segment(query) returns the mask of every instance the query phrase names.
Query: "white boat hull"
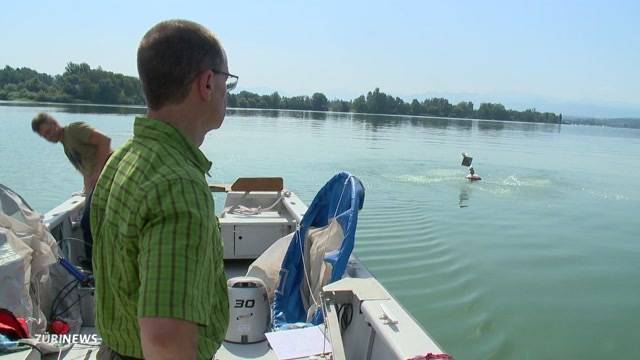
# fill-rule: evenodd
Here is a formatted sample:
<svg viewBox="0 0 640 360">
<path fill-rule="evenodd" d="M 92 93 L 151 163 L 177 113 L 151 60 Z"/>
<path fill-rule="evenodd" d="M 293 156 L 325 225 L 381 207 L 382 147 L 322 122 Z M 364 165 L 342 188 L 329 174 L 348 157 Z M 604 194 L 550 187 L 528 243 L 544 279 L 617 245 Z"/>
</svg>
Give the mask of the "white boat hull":
<svg viewBox="0 0 640 360">
<path fill-rule="evenodd" d="M 325 322 L 329 331 L 334 348 L 333 359 L 371 359 L 375 360 L 406 359 L 429 353 L 442 353 L 441 349 L 417 322 L 365 267 L 358 258 L 352 255 L 344 279 L 323 287 L 323 300 L 329 308 Z M 293 193 L 284 191 L 228 192 L 225 207 L 219 218 L 224 245 L 225 270 L 228 277 L 244 276 L 251 262 L 279 238 L 295 230 L 308 207 Z M 79 222 L 84 204 L 83 196 L 74 196 L 44 215 L 43 221 L 58 240 L 81 237 Z M 224 342 L 214 359 L 278 359 L 266 340 L 255 344 L 240 344 Z M 75 345 L 67 354 L 61 354 L 60 359 L 94 359 L 97 352 L 97 346 Z M 76 259 L 83 251 L 81 243 L 68 242 L 61 247 L 69 260 Z M 83 310 L 84 333 L 95 333 L 92 308 Z M 0 356 L 3 359 L 38 359 L 35 351 Z M 251 213 L 252 209 L 267 209 L 276 202 L 280 202 L 268 210 Z M 235 211 L 239 206 L 243 206 L 245 215 Z"/>
</svg>

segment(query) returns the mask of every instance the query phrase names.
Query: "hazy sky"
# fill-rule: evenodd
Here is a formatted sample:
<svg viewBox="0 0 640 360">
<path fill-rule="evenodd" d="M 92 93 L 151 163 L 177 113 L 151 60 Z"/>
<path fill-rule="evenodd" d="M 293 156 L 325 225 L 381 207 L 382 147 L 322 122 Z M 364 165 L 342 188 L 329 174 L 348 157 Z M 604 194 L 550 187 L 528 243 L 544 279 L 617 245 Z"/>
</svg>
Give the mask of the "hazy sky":
<svg viewBox="0 0 640 360">
<path fill-rule="evenodd" d="M 66 62 L 87 62 L 92 66 L 136 76 L 136 53 L 138 42 L 146 31 L 158 21 L 171 18 L 185 18 L 199 22 L 213 30 L 221 39 L 229 57 L 230 72 L 240 76 L 239 88 L 265 93 L 277 90 L 284 95 L 310 94 L 319 90 L 331 98 L 349 99 L 378 87 L 383 91 L 406 99 L 443 96 L 453 100 L 498 101 L 515 108 L 535 107 L 539 110 L 601 116 L 640 116 L 640 1 L 414 1 L 397 2 L 383 1 L 224 1 L 61 1 L 5 1 L 0 12 L 0 65 L 23 66 L 51 74 L 62 74 Z"/>
</svg>

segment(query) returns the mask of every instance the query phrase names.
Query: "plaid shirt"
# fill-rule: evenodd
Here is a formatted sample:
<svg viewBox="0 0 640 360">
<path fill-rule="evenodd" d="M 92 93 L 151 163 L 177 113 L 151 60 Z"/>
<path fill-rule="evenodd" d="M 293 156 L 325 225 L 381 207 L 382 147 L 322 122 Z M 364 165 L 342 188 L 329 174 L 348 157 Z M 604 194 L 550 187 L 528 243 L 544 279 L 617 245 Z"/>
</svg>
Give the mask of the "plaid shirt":
<svg viewBox="0 0 640 360">
<path fill-rule="evenodd" d="M 91 226 L 94 236 L 93 256 L 96 287 L 96 307 L 97 327 L 104 343 L 121 355 L 143 358 L 138 317 L 167 317 L 187 320 L 198 324 L 198 359 L 211 359 L 223 340 L 228 323 L 228 304 L 226 282 L 222 257 L 222 244 L 213 202 L 204 174 L 210 169 L 211 165 L 202 152 L 177 129 L 163 122 L 139 117 L 134 122 L 134 137 L 111 156 L 101 175 L 93 194 L 91 213 Z"/>
</svg>

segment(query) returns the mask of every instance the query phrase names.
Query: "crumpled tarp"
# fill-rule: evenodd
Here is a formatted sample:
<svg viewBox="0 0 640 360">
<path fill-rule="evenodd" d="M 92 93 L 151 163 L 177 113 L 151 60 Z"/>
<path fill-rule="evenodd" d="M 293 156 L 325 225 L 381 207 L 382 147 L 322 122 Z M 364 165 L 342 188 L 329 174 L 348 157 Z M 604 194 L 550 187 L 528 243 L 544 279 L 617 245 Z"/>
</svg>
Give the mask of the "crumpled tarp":
<svg viewBox="0 0 640 360">
<path fill-rule="evenodd" d="M 69 275 L 59 266 L 55 265 L 60 254 L 60 250 L 55 238 L 50 233 L 42 222 L 40 214 L 32 209 L 22 197 L 4 185 L 0 183 L 0 282 L 2 286 L 0 293 L 0 308 L 8 309 L 17 316 L 26 319 L 31 334 L 43 333 L 47 326 L 47 319 L 42 310 L 48 311 L 54 294 L 69 280 Z M 70 322 L 79 328 L 81 321 L 78 309 L 75 314 L 68 314 Z M 64 299 L 67 304 L 72 298 Z"/>
<path fill-rule="evenodd" d="M 319 296 L 322 286 L 342 278 L 354 245 L 358 213 L 364 202 L 364 188 L 360 180 L 347 172 L 341 172 L 328 181 L 317 194 L 302 219 L 299 228 L 295 233 L 289 245 L 280 269 L 278 286 L 275 292 L 272 313 L 272 326 L 279 329 L 289 323 L 308 322 L 316 325 L 323 322 L 322 310 L 317 306 L 320 302 Z"/>
</svg>

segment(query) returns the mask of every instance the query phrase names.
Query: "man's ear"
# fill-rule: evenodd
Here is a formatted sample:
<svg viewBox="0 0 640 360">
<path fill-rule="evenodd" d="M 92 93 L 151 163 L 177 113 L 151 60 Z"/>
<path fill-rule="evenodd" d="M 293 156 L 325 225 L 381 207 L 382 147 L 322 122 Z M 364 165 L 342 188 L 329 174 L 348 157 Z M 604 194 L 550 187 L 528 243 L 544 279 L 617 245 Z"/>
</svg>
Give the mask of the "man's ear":
<svg viewBox="0 0 640 360">
<path fill-rule="evenodd" d="M 203 72 L 196 80 L 196 85 L 198 89 L 198 93 L 202 100 L 209 100 L 213 94 L 214 86 L 214 74 L 211 70 Z"/>
</svg>

